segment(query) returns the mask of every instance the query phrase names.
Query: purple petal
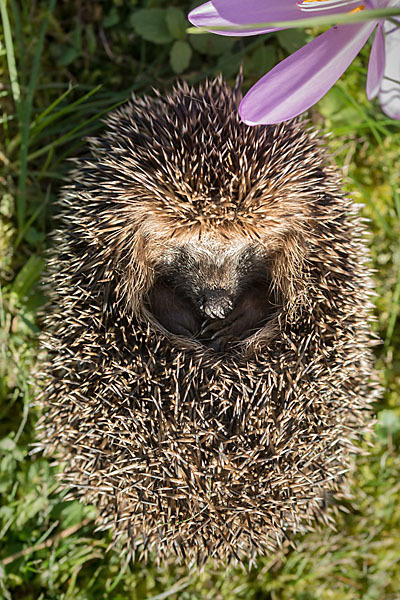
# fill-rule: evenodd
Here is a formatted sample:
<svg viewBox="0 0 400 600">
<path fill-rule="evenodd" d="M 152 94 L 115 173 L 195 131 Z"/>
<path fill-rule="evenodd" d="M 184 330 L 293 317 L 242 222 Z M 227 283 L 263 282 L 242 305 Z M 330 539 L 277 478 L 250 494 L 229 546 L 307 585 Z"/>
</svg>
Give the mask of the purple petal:
<svg viewBox="0 0 400 600">
<path fill-rule="evenodd" d="M 378 93 L 381 85 L 385 67 L 385 42 L 383 32 L 383 25 L 379 24 L 375 35 L 370 54 L 367 79 L 366 90 L 367 96 L 369 100 L 375 97 Z"/>
<path fill-rule="evenodd" d="M 257 23 L 280 21 L 300 20 L 311 16 L 298 9 L 294 0 L 249 0 L 245 3 L 241 0 L 214 0 L 196 8 L 189 13 L 188 18 L 193 25 L 208 29 L 222 27 L 236 27 L 240 25 L 249 25 Z M 285 28 L 259 27 L 255 26 L 255 28 L 232 31 L 213 29 L 213 33 L 234 36 L 246 36 L 275 31 Z M 339 13 L 340 9 L 324 10 L 324 15 Z"/>
<path fill-rule="evenodd" d="M 387 116 L 394 119 L 400 119 L 400 27 L 395 27 L 397 26 L 387 20 L 384 25 L 385 35 L 386 63 L 381 88 L 379 94 L 379 99 L 382 109 Z M 400 19 L 396 18 L 400 24 Z"/>
<path fill-rule="evenodd" d="M 304 13 L 297 8 L 295 0 L 247 0 L 247 3 L 242 0 L 213 0 L 213 4 L 216 10 L 221 17 L 237 24 L 249 24 L 261 22 L 275 21 L 294 20 L 304 18 Z"/>
<path fill-rule="evenodd" d="M 277 123 L 291 118 L 306 110 L 321 98 L 332 86 L 347 68 L 368 39 L 376 25 L 376 21 L 336 26 L 317 37 L 276 66 L 252 87 L 241 102 L 239 109 L 242 120 L 251 125 L 263 123 Z"/>
<path fill-rule="evenodd" d="M 256 28 L 240 30 L 240 28 L 233 31 L 214 29 L 220 27 L 237 27 L 240 23 L 245 24 L 258 22 L 244 18 L 240 21 L 235 21 L 222 17 L 215 7 L 213 2 L 208 2 L 191 11 L 188 16 L 189 21 L 194 25 L 198 27 L 202 27 L 206 29 L 212 29 L 212 33 L 229 36 L 249 36 L 257 34 L 266 33 L 278 30 L 282 28 Z M 259 22 L 286 20 L 297 18 L 300 11 L 296 9 L 288 16 L 277 18 L 267 18 L 264 11 L 263 19 L 259 19 Z M 283 5 L 286 3 L 295 7 L 295 1 L 283 0 Z M 243 4 L 241 13 L 243 13 Z"/>
</svg>

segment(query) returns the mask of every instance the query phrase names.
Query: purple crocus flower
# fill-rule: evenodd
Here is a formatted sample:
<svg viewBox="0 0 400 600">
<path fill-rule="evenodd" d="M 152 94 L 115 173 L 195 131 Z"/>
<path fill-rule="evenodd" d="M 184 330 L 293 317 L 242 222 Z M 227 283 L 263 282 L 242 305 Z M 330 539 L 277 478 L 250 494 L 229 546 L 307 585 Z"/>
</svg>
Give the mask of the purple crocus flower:
<svg viewBox="0 0 400 600">
<path fill-rule="evenodd" d="M 383 111 L 392 119 L 400 119 L 400 27 L 385 19 L 377 19 L 351 24 L 337 25 L 317 37 L 276 66 L 257 82 L 244 97 L 239 108 L 241 119 L 249 125 L 275 123 L 291 118 L 308 109 L 326 93 L 345 71 L 372 34 L 376 29 L 369 60 L 366 91 L 369 100 L 378 95 Z M 189 15 L 190 22 L 198 27 L 213 28 L 213 32 L 225 35 L 250 35 L 274 31 L 278 28 L 257 27 L 239 30 L 240 26 L 266 22 L 297 20 L 323 14 L 400 6 L 400 0 L 305 0 L 298 2 L 294 0 L 212 0 L 193 10 Z M 235 31 L 218 30 L 218 27 L 239 26 Z"/>
</svg>

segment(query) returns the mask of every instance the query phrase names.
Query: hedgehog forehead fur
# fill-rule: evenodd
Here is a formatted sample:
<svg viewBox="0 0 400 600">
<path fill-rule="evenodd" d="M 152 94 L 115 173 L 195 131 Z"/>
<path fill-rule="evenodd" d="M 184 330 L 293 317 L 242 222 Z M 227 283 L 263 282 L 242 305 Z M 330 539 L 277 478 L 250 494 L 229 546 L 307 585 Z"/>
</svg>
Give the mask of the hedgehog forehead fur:
<svg viewBox="0 0 400 600">
<path fill-rule="evenodd" d="M 143 231 L 153 235 L 154 230 L 162 232 L 164 224 L 170 239 L 172 225 L 177 228 L 177 235 L 184 234 L 183 229 L 192 233 L 210 232 L 210 228 L 218 228 L 221 234 L 235 232 L 235 236 L 261 235 L 264 228 L 271 234 L 283 235 L 294 223 L 297 228 L 309 215 L 310 202 L 318 200 L 321 180 L 326 177 L 321 171 L 322 158 L 312 134 L 304 135 L 299 125 L 270 127 L 248 127 L 241 122 L 236 109 L 240 94 L 239 87 L 232 92 L 220 85 L 218 98 L 207 88 L 195 91 L 184 84 L 179 89 L 179 104 L 174 96 L 140 99 L 135 101 L 134 111 L 130 104 L 111 115 L 108 121 L 110 128 L 104 137 L 92 141 L 94 150 L 100 154 L 104 171 L 104 179 L 93 174 L 97 183 L 110 184 L 109 175 L 113 175 L 112 188 L 122 207 L 135 205 L 143 221 Z"/>
<path fill-rule="evenodd" d="M 246 559 L 274 550 L 288 533 L 305 530 L 317 519 L 329 521 L 328 498 L 347 494 L 343 473 L 350 467 L 356 441 L 368 427 L 369 405 L 377 393 L 371 380 L 370 281 L 362 223 L 353 204 L 341 192 L 340 179 L 317 134 L 296 120 L 274 126 L 247 126 L 238 120 L 239 85 L 233 91 L 220 79 L 196 88 L 181 84 L 168 95 L 134 99 L 108 117 L 105 134 L 90 141 L 90 155 L 77 160 L 71 183 L 62 190 L 60 225 L 47 277 L 51 300 L 43 340 L 48 358 L 43 370 L 40 445 L 64 464 L 61 479 L 72 495 L 97 504 L 100 527 L 111 527 L 129 550 L 155 551 L 160 559 L 173 553 L 187 561 Z"/>
</svg>

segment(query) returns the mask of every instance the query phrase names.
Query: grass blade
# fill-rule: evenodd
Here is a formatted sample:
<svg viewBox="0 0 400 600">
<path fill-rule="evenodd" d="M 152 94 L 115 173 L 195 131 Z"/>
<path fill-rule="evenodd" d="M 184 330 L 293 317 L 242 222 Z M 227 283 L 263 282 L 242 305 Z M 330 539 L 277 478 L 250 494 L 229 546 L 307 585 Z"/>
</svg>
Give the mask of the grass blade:
<svg viewBox="0 0 400 600">
<path fill-rule="evenodd" d="M 55 103 L 40 115 L 33 126 L 34 130 L 32 134 L 32 138 L 37 135 L 45 128 L 53 122 L 60 119 L 60 117 L 71 112 L 78 106 L 84 102 L 97 92 L 101 88 L 101 84 L 100 84 L 91 90 L 86 94 L 62 109 L 48 117 L 47 119 L 43 120 L 46 115 L 57 105 Z M 57 99 L 57 104 L 73 89 L 71 88 Z"/>
<path fill-rule="evenodd" d="M 17 217 L 18 227 L 20 231 L 24 228 L 24 224 L 26 208 L 26 197 L 27 175 L 29 137 L 29 133 L 32 107 L 34 93 L 38 77 L 41 56 L 43 48 L 44 38 L 48 27 L 49 19 L 48 14 L 44 19 L 41 29 L 34 56 L 30 79 L 27 94 L 22 106 L 20 122 L 21 140 L 20 163 L 20 173 L 18 183 L 17 212 Z M 50 0 L 48 9 L 48 13 L 51 14 L 56 4 L 56 0 Z M 2 4 L 5 1 L 1 0 Z"/>
<path fill-rule="evenodd" d="M 398 316 L 399 311 L 400 299 L 400 259 L 399 261 L 396 285 L 393 293 L 392 306 L 390 314 L 386 333 L 384 347 L 386 351 L 391 343 L 394 331 Z"/>
<path fill-rule="evenodd" d="M 53 142 L 39 149 L 28 156 L 28 160 L 32 160 L 48 152 L 52 148 L 54 148 L 64 143 L 77 137 L 75 134 L 81 131 L 84 127 L 97 120 L 102 116 L 122 104 L 124 100 L 118 102 L 96 114 L 82 123 L 77 126 L 63 136 L 57 139 Z M 79 133 L 78 136 L 84 135 L 81 133 Z"/>
<path fill-rule="evenodd" d="M 374 216 L 376 222 L 386 233 L 389 239 L 393 239 L 394 235 L 393 231 L 390 225 L 382 214 L 372 200 L 370 195 L 365 188 L 356 179 L 352 178 L 351 179 L 354 185 L 357 188 L 361 195 L 362 200 L 365 202 L 372 212 Z"/>
<path fill-rule="evenodd" d="M 400 221 L 400 197 L 399 193 L 397 189 L 395 189 L 393 190 L 395 206 L 397 215 L 397 217 Z"/>
<path fill-rule="evenodd" d="M 0 8 L 4 34 L 4 39 L 6 48 L 10 82 L 11 82 L 11 88 L 15 104 L 18 112 L 20 110 L 21 94 L 20 88 L 18 80 L 18 75 L 15 58 L 13 42 L 6 4 L 6 0 L 0 0 Z"/>
<path fill-rule="evenodd" d="M 13 20 L 13 31 L 14 37 L 19 54 L 19 67 L 18 72 L 22 89 L 24 89 L 26 82 L 26 56 L 24 44 L 23 42 L 24 38 L 23 29 L 20 12 L 19 8 L 14 0 L 9 0 L 10 7 Z"/>
</svg>

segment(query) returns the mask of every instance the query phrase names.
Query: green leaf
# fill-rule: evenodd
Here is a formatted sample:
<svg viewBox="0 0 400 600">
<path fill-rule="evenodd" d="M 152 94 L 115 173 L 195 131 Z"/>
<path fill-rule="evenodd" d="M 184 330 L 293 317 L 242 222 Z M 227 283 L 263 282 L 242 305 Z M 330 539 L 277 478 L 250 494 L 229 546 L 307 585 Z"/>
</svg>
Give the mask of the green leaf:
<svg viewBox="0 0 400 600">
<path fill-rule="evenodd" d="M 170 63 L 172 68 L 175 73 L 182 73 L 189 65 L 192 53 L 192 50 L 189 44 L 186 41 L 176 40 L 173 45 L 170 52 Z"/>
<path fill-rule="evenodd" d="M 391 433 L 398 433 L 400 430 L 400 417 L 393 410 L 385 409 L 378 413 L 379 423 L 380 427 L 384 430 Z"/>
<path fill-rule="evenodd" d="M 146 40 L 158 44 L 164 44 L 172 41 L 172 37 L 168 27 L 166 19 L 167 11 L 163 9 L 154 8 L 152 9 L 141 9 L 137 11 L 131 16 L 130 21 L 133 26 L 136 33 Z"/>
<path fill-rule="evenodd" d="M 274 46 L 270 45 L 267 46 L 263 45 L 255 49 L 256 50 L 251 55 L 245 58 L 244 67 L 244 74 L 247 75 L 252 74 L 256 76 L 262 75 L 269 71 L 276 63 L 276 51 Z"/>
<path fill-rule="evenodd" d="M 170 33 L 173 38 L 179 40 L 184 40 L 186 35 L 186 31 L 188 24 L 184 12 L 180 9 L 176 7 L 169 7 L 166 12 L 166 22 Z"/>
<path fill-rule="evenodd" d="M 88 49 L 90 54 L 94 54 L 97 46 L 97 37 L 92 23 L 89 23 L 86 27 L 85 31 L 87 44 Z"/>
<path fill-rule="evenodd" d="M 85 516 L 85 514 L 87 511 L 86 507 L 81 503 L 77 501 L 72 501 L 61 505 L 61 510 L 60 519 L 63 528 L 66 528 L 76 524 L 80 523 Z"/>
<path fill-rule="evenodd" d="M 44 261 L 39 257 L 35 255 L 32 255 L 19 272 L 12 286 L 12 292 L 16 294 L 19 299 L 21 299 L 27 295 L 32 288 L 34 284 L 39 278 L 43 267 Z"/>
<path fill-rule="evenodd" d="M 109 28 L 114 26 L 119 23 L 119 16 L 117 8 L 113 6 L 108 14 L 104 17 L 103 22 L 104 29 L 105 28 Z"/>
<path fill-rule="evenodd" d="M 25 498 L 25 502 L 19 506 L 19 513 L 16 520 L 16 527 L 19 529 L 23 528 L 26 523 L 32 518 L 37 516 L 46 506 L 47 502 L 47 498 L 42 496 L 38 496 L 32 492 Z"/>
<path fill-rule="evenodd" d="M 200 35 L 192 35 L 190 39 L 191 44 L 194 49 L 203 54 L 206 54 L 212 56 L 217 56 L 229 51 L 236 41 L 236 38 L 219 36 L 214 34 L 204 34 Z"/>
<path fill-rule="evenodd" d="M 79 56 L 80 52 L 76 48 L 72 47 L 68 47 L 61 55 L 56 61 L 57 66 L 66 66 L 70 64 L 75 61 L 75 59 Z"/>
<path fill-rule="evenodd" d="M 4 437 L 6 438 L 0 439 L 0 452 L 12 452 L 14 449 L 16 445 L 15 446 L 15 441 L 10 437 Z"/>
<path fill-rule="evenodd" d="M 82 26 L 81 22 L 77 19 L 76 25 L 73 32 L 72 39 L 72 44 L 74 48 L 80 52 L 82 49 Z"/>
<path fill-rule="evenodd" d="M 26 233 L 25 238 L 32 246 L 36 246 L 38 243 L 42 243 L 43 242 L 45 237 L 44 233 L 39 231 L 35 228 L 33 227 L 29 227 Z"/>
<path fill-rule="evenodd" d="M 308 34 L 306 33 L 304 29 L 287 29 L 280 31 L 276 32 L 275 36 L 276 35 L 280 44 L 284 50 L 291 54 L 306 44 L 309 38 Z"/>
<path fill-rule="evenodd" d="M 218 59 L 216 67 L 216 73 L 221 72 L 225 78 L 230 78 L 234 76 L 238 73 L 240 66 L 243 60 L 243 56 L 239 53 L 234 54 L 226 53 L 221 56 Z"/>
</svg>

